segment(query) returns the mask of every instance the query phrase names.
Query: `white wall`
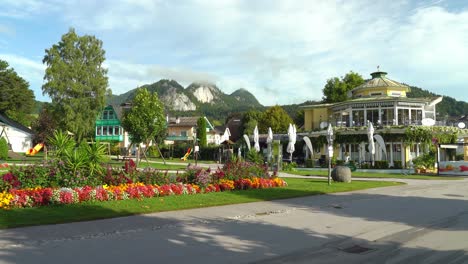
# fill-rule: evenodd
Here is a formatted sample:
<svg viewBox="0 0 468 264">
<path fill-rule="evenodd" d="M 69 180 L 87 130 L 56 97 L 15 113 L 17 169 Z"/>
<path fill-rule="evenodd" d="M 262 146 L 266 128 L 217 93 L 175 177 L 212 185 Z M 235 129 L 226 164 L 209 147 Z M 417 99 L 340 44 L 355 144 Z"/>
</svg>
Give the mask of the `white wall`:
<svg viewBox="0 0 468 264">
<path fill-rule="evenodd" d="M 7 126 L 5 129 L 6 134 L 8 143 L 10 143 L 14 152 L 25 152 L 29 149 L 33 147 L 32 144 L 32 134 L 30 134 L 16 128 Z"/>
</svg>

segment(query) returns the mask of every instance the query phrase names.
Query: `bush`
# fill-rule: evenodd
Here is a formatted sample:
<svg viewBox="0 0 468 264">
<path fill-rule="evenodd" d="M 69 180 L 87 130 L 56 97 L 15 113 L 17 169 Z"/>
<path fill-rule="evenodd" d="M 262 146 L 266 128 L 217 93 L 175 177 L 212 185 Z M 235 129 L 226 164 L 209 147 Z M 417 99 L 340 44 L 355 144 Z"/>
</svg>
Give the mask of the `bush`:
<svg viewBox="0 0 468 264">
<path fill-rule="evenodd" d="M 0 160 L 6 160 L 8 157 L 8 144 L 5 138 L 3 137 L 1 138 L 0 139 Z"/>
<path fill-rule="evenodd" d="M 305 167 L 309 168 L 313 168 L 315 164 L 315 161 L 311 159 L 307 159 L 309 160 L 306 160 L 305 165 Z"/>
<path fill-rule="evenodd" d="M 159 152 L 157 147 L 155 146 L 149 146 L 147 150 L 147 153 L 149 157 L 152 157 L 157 158 L 161 157 L 161 153 Z"/>
<path fill-rule="evenodd" d="M 116 156 L 121 154 L 120 151 L 120 144 L 118 143 L 110 143 L 111 145 L 110 150 L 111 154 L 110 152 L 111 155 L 116 155 Z"/>
<path fill-rule="evenodd" d="M 246 156 L 246 160 L 257 164 L 263 164 L 263 156 L 253 148 L 248 151 Z"/>
<path fill-rule="evenodd" d="M 294 162 L 287 163 L 289 162 L 283 162 L 282 169 L 283 167 L 283 171 L 295 171 L 295 169 L 297 166 L 298 165 Z"/>
<path fill-rule="evenodd" d="M 376 169 L 387 169 L 389 168 L 388 161 L 375 161 L 374 164 L 373 168 Z"/>
<path fill-rule="evenodd" d="M 434 153 L 426 153 L 417 157 L 412 160 L 415 169 L 430 169 L 434 168 L 435 161 L 435 157 Z"/>
<path fill-rule="evenodd" d="M 394 161 L 394 165 L 393 168 L 396 169 L 402 169 L 402 162 L 400 161 Z"/>
<path fill-rule="evenodd" d="M 265 165 L 258 164 L 250 162 L 244 162 L 238 161 L 236 162 L 229 162 L 224 165 L 223 169 L 218 169 L 214 174 L 215 180 L 227 179 L 232 180 L 236 180 L 246 178 L 258 177 L 261 178 L 271 178 L 271 177 L 268 171 L 268 167 Z"/>
</svg>

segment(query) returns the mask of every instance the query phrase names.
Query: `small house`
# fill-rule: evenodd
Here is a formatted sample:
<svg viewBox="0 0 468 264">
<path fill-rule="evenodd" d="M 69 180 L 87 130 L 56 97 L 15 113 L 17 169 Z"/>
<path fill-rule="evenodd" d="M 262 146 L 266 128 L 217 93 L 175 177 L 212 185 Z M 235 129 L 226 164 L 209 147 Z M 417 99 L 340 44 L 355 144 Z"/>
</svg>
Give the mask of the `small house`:
<svg viewBox="0 0 468 264">
<path fill-rule="evenodd" d="M 25 152 L 31 148 L 32 148 L 32 143 L 34 132 L 29 128 L 11 119 L 4 114 L 0 114 L 0 137 L 4 137 L 7 141 L 11 150 L 15 152 Z"/>
</svg>

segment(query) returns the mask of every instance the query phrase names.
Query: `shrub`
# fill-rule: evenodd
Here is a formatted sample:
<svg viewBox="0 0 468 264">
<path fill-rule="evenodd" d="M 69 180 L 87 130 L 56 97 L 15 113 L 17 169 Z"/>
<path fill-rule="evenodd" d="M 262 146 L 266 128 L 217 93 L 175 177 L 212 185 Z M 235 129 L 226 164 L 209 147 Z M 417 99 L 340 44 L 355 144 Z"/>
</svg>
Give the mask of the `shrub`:
<svg viewBox="0 0 468 264">
<path fill-rule="evenodd" d="M 394 165 L 393 168 L 396 169 L 402 169 L 402 162 L 400 161 L 394 161 Z"/>
<path fill-rule="evenodd" d="M 253 148 L 248 151 L 246 156 L 246 160 L 257 164 L 263 164 L 263 156 Z"/>
<path fill-rule="evenodd" d="M 250 162 L 243 162 L 237 161 L 239 162 L 229 162 L 225 164 L 223 168 L 216 171 L 214 175 L 215 179 L 220 179 L 224 178 L 230 180 L 235 180 L 245 178 L 259 177 L 260 178 L 271 178 L 271 177 L 268 171 L 268 167 L 262 164 L 262 165 Z"/>
<path fill-rule="evenodd" d="M 315 161 L 312 159 L 307 159 L 305 163 L 305 167 L 309 168 L 313 168 L 315 164 Z"/>
<path fill-rule="evenodd" d="M 3 137 L 1 138 L 0 139 L 0 160 L 6 160 L 8 157 L 8 144 L 5 138 Z"/>
<path fill-rule="evenodd" d="M 298 165 L 294 162 L 283 162 L 283 171 L 295 171 L 295 169 L 297 166 Z"/>
<path fill-rule="evenodd" d="M 156 146 L 149 146 L 147 152 L 149 156 L 149 157 L 153 157 L 157 158 L 161 157 L 161 155 Z"/>
<path fill-rule="evenodd" d="M 375 161 L 374 164 L 373 168 L 376 169 L 388 169 L 389 166 L 387 161 Z"/>
<path fill-rule="evenodd" d="M 418 169 L 430 169 L 434 168 L 435 161 L 435 157 L 434 153 L 426 153 L 417 157 L 412 160 L 414 167 Z"/>
<path fill-rule="evenodd" d="M 345 161 L 343 160 L 336 160 L 336 165 L 339 166 L 343 166 L 345 163 Z"/>
</svg>

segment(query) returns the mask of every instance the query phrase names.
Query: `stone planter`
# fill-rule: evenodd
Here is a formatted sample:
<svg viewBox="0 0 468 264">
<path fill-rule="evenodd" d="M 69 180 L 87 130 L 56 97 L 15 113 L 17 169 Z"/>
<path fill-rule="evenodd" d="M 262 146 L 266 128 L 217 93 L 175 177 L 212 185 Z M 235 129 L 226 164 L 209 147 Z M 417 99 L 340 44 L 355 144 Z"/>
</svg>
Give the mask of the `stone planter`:
<svg viewBox="0 0 468 264">
<path fill-rule="evenodd" d="M 347 183 L 351 182 L 351 170 L 349 167 L 345 166 L 337 166 L 332 170 L 331 175 L 332 179 L 336 182 L 347 182 Z"/>
</svg>

